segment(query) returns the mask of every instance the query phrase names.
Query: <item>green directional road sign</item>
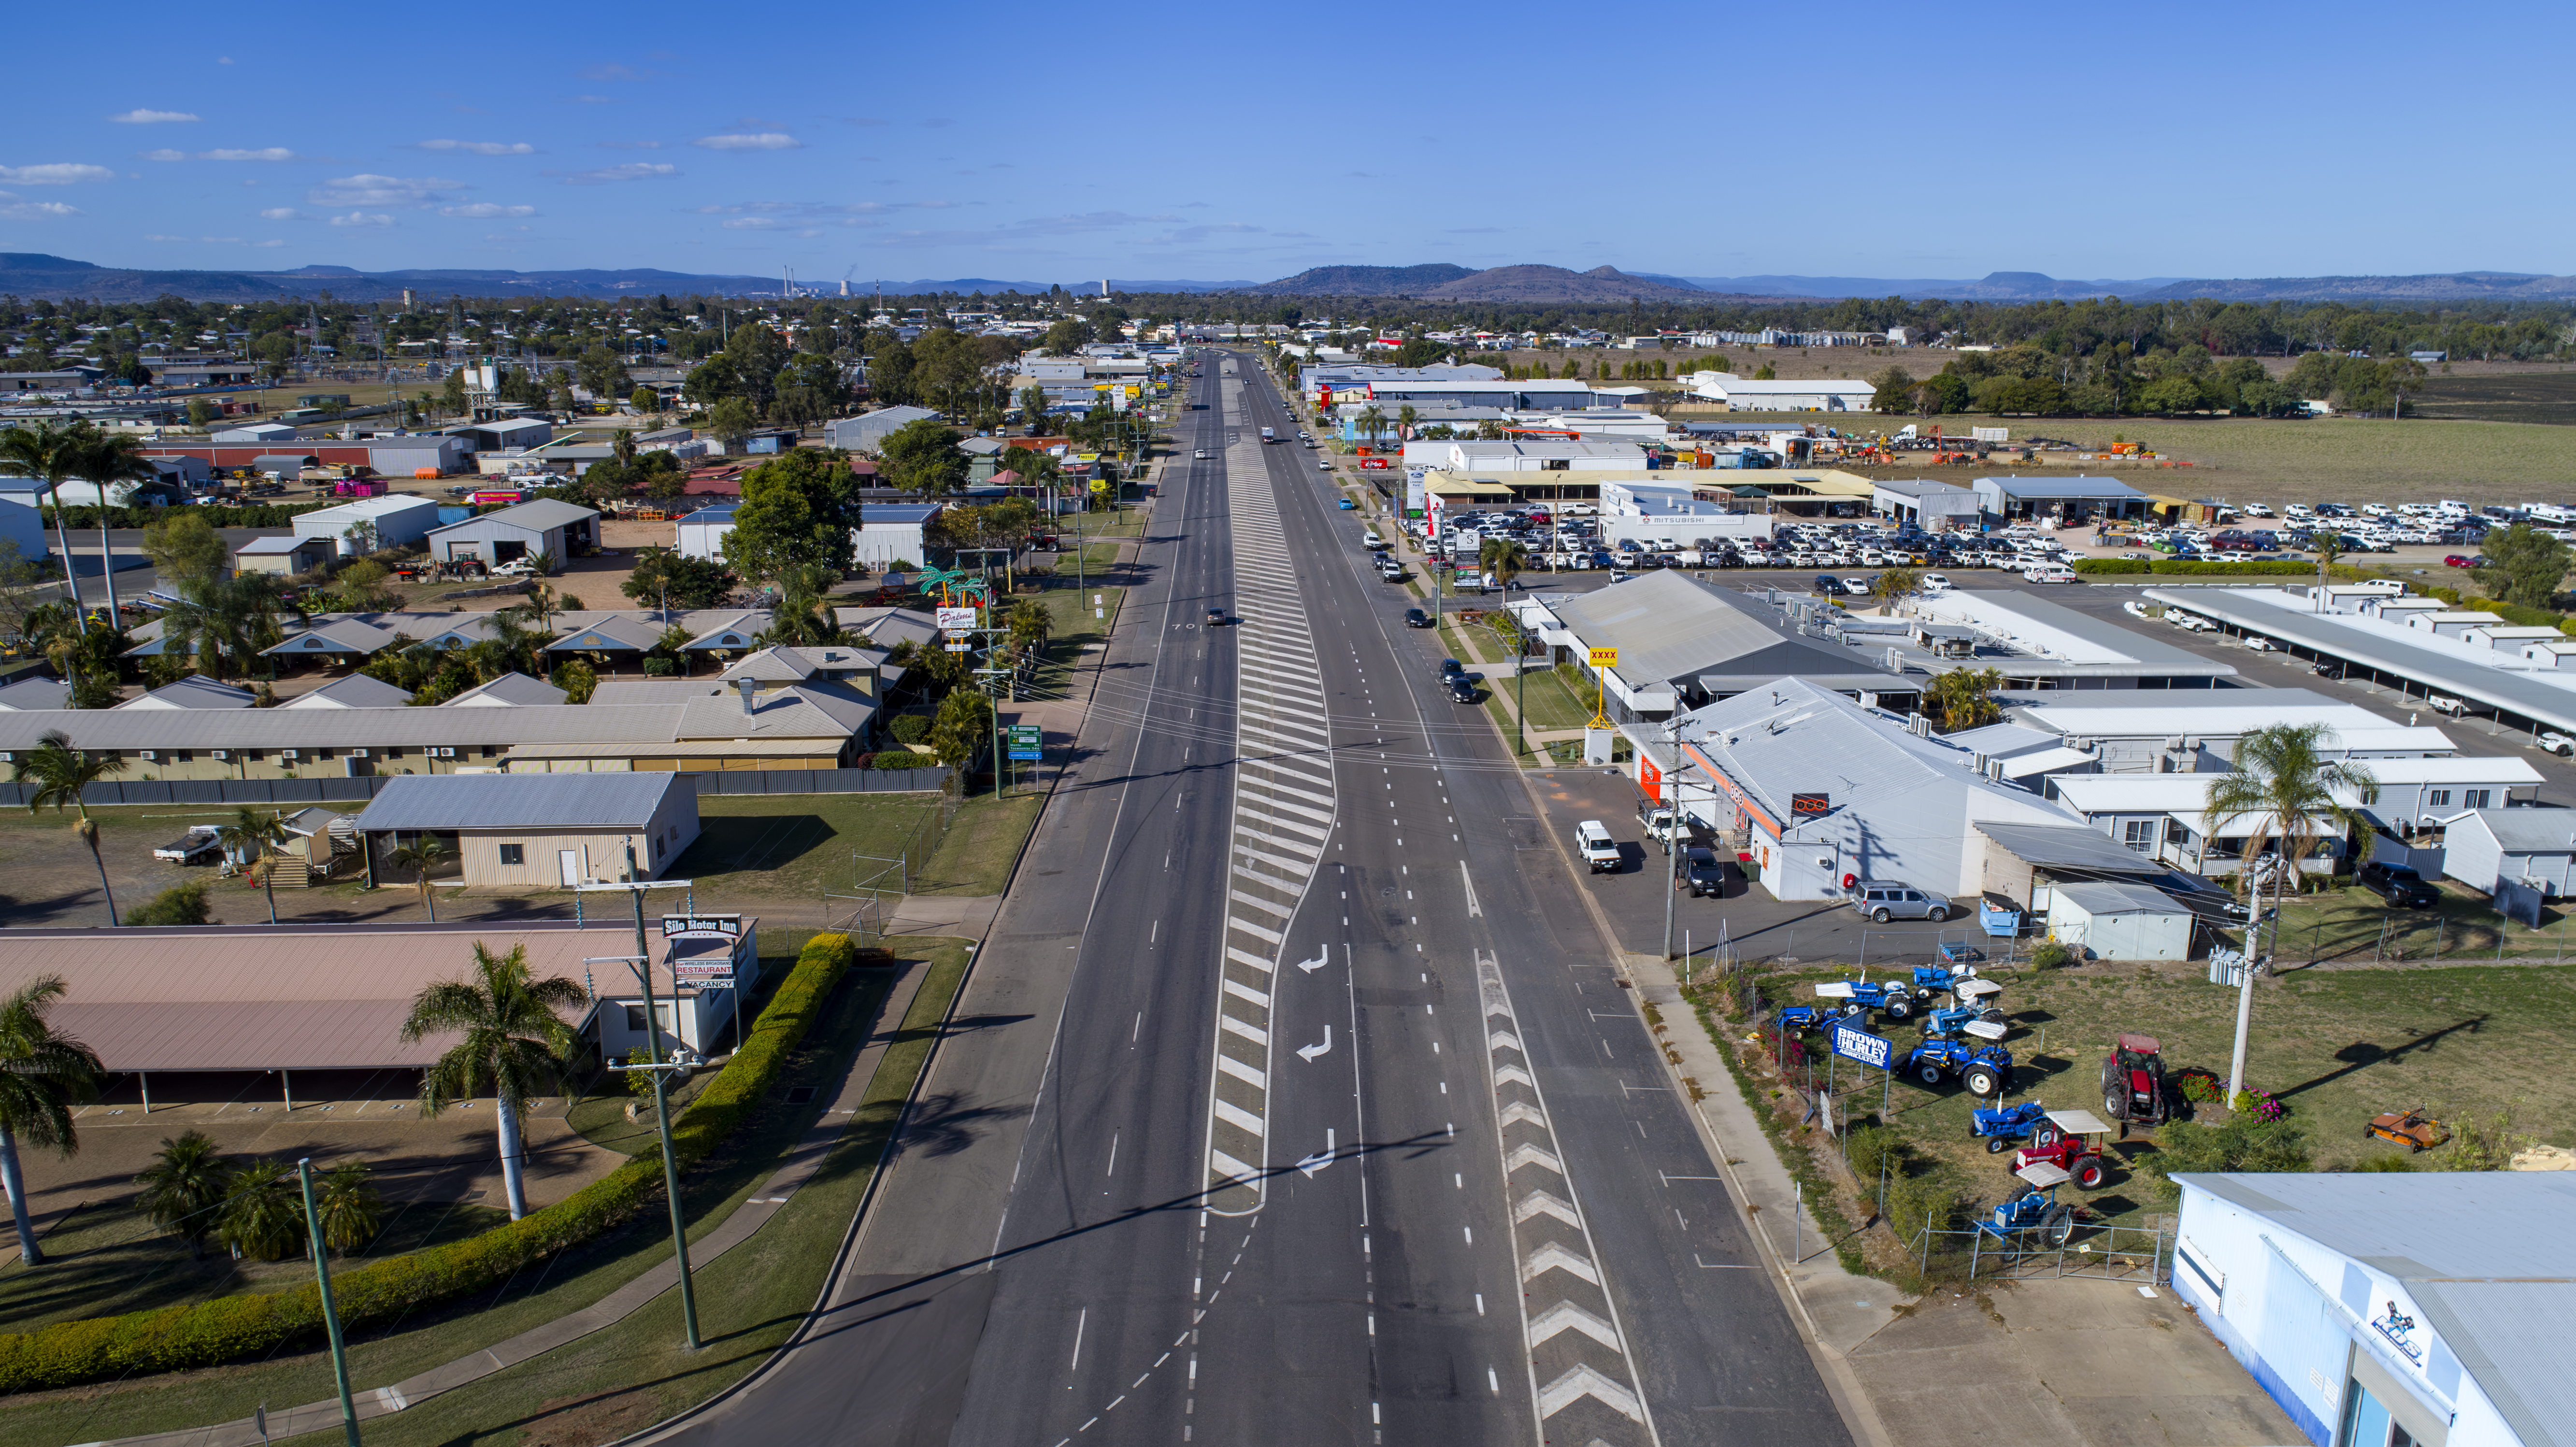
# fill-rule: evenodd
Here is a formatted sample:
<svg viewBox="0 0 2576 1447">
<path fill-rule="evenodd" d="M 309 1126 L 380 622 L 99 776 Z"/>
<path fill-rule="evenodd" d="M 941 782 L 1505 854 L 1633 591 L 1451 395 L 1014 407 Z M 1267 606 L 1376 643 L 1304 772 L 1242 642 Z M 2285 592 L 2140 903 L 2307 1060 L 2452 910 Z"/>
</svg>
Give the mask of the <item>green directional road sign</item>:
<svg viewBox="0 0 2576 1447">
<path fill-rule="evenodd" d="M 1017 761 L 1036 761 L 1042 758 L 1043 736 L 1041 727 L 1032 725 L 1015 725 L 1006 729 L 1008 758 Z"/>
</svg>

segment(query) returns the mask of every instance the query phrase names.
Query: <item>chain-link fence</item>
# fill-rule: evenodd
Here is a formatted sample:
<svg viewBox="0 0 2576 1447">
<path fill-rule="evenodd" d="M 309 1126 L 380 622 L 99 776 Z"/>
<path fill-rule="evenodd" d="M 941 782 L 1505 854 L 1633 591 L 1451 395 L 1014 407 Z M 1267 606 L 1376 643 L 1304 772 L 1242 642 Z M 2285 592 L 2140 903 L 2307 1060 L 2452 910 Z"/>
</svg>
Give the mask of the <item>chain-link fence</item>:
<svg viewBox="0 0 2576 1447">
<path fill-rule="evenodd" d="M 2162 1213 L 2143 1225 L 2130 1226 L 2074 1220 L 2022 1229 L 1921 1229 L 1910 1247 L 1924 1276 L 1955 1275 L 1967 1280 L 2069 1278 L 2127 1281 L 2142 1285 L 2161 1285 L 2169 1282 L 2178 1218 Z"/>
<path fill-rule="evenodd" d="M 948 831 L 962 802 L 956 794 L 941 794 L 938 807 L 920 816 L 891 856 L 852 854 L 843 876 L 822 894 L 828 930 L 847 934 L 861 946 L 884 939 L 902 899 L 922 886 L 925 871 Z"/>
</svg>

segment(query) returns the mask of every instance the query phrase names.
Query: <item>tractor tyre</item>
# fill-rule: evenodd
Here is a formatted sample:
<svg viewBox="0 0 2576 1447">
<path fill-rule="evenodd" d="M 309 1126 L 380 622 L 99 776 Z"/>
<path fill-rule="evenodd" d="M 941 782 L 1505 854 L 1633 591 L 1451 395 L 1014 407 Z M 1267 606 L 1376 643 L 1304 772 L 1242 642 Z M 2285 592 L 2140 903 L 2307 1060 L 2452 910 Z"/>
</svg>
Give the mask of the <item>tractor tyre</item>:
<svg viewBox="0 0 2576 1447">
<path fill-rule="evenodd" d="M 1926 1063 L 1917 1067 L 1916 1072 L 1918 1080 L 1927 1087 L 1938 1087 L 1943 1081 L 1943 1072 L 1938 1064 Z"/>
<path fill-rule="evenodd" d="M 1998 1093 L 2000 1082 L 1996 1074 L 1990 1067 L 1981 1065 L 1972 1067 L 1962 1074 L 1962 1083 L 1972 1095 L 1983 1097 L 1993 1096 Z"/>
<path fill-rule="evenodd" d="M 1901 994 L 1891 994 L 1885 997 L 1881 1008 L 1889 1019 L 1901 1021 L 1907 1017 L 1911 1011 L 1912 1005 L 1911 1000 Z"/>
<path fill-rule="evenodd" d="M 2045 1149 L 2054 1145 L 2064 1138 L 2064 1131 L 2052 1121 L 2042 1119 L 2033 1126 L 2031 1141 L 2032 1149 Z"/>
<path fill-rule="evenodd" d="M 2106 1178 L 2105 1167 L 2097 1160 L 2088 1160 L 2080 1165 L 2073 1174 L 2074 1182 L 2080 1189 L 2088 1191 L 2099 1189 Z"/>
<path fill-rule="evenodd" d="M 2070 1238 L 2074 1227 L 2073 1207 L 2061 1204 L 2051 1211 L 2041 1228 L 2048 1243 L 2054 1247 L 2064 1247 Z"/>
<path fill-rule="evenodd" d="M 1933 906 L 1928 909 L 1925 917 L 1929 922 L 1938 923 L 1944 922 L 1948 917 L 1947 910 L 1941 906 Z"/>
<path fill-rule="evenodd" d="M 2000 1154 L 2011 1147 L 2005 1138 L 1999 1137 L 1990 1137 L 1986 1144 L 1986 1149 L 1989 1154 Z"/>
<path fill-rule="evenodd" d="M 2105 1095 L 2104 1112 L 2107 1118 L 2117 1121 L 2126 1121 L 2128 1099 L 2125 1093 L 2115 1091 Z"/>
</svg>

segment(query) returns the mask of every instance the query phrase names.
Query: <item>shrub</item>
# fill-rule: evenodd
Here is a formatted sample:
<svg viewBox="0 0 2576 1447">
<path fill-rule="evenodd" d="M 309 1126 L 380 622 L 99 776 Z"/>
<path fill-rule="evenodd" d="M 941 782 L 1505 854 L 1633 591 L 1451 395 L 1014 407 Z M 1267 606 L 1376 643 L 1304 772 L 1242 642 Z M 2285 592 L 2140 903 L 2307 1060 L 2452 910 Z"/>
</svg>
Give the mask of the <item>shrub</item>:
<svg viewBox="0 0 2576 1447">
<path fill-rule="evenodd" d="M 2195 1068 L 2178 1072 L 2176 1078 L 2181 1092 L 2186 1100 L 2196 1105 L 2217 1103 L 2225 1098 L 2224 1083 L 2210 1071 Z"/>
<path fill-rule="evenodd" d="M 890 731 L 897 742 L 910 746 L 924 744 L 928 739 L 934 723 L 929 716 L 917 713 L 905 713 L 895 717 L 890 726 Z"/>
<path fill-rule="evenodd" d="M 676 666 L 672 659 L 656 656 L 648 656 L 643 663 L 642 671 L 648 677 L 664 677 L 676 673 Z"/>
<path fill-rule="evenodd" d="M 128 910 L 123 922 L 130 927 L 201 925 L 209 923 L 209 908 L 206 898 L 208 887 L 205 881 L 192 881 L 163 891 L 148 902 Z"/>
<path fill-rule="evenodd" d="M 934 756 L 898 751 L 877 753 L 871 760 L 871 767 L 878 769 L 905 769 L 935 767 L 938 761 Z"/>
<path fill-rule="evenodd" d="M 2256 1089 L 2248 1088 L 2237 1093 L 2233 1102 L 2233 1110 L 2261 1122 L 2275 1122 L 2283 1119 L 2290 1113 L 2287 1104 L 2269 1093 Z"/>
<path fill-rule="evenodd" d="M 2074 949 L 2062 942 L 2052 938 L 2043 941 L 2034 948 L 2029 957 L 2031 965 L 2038 969 L 2050 969 L 2065 968 L 2076 961 Z"/>
<path fill-rule="evenodd" d="M 29 1333 L 0 1334 L 0 1393 L 37 1390 L 132 1374 L 188 1369 L 267 1353 L 314 1338 L 322 1329 L 317 1293 L 311 1284 L 279 1292 L 246 1294 L 152 1311 L 64 1322 Z M 530 1263 L 590 1240 L 656 1202 L 663 1178 L 658 1153 L 649 1150 L 560 1202 L 466 1240 L 334 1274 L 334 1291 L 342 1323 L 351 1330 L 398 1321 L 412 1311 L 494 1287 Z M 820 934 L 811 939 L 734 1056 L 672 1125 L 673 1156 L 683 1170 L 703 1159 L 758 1109 L 857 952 L 846 935 Z"/>
<path fill-rule="evenodd" d="M 1893 1174 L 1902 1175 L 1908 1150 L 1902 1138 L 1894 1131 L 1878 1125 L 1854 1129 L 1847 1139 L 1847 1159 L 1855 1178 L 1869 1191 L 1874 1192 L 1883 1168 Z"/>
<path fill-rule="evenodd" d="M 2412 1172 L 2416 1167 L 2408 1155 L 2382 1155 L 2366 1159 L 2351 1167 L 2354 1172 L 2375 1173 L 2399 1173 Z"/>
<path fill-rule="evenodd" d="M 2173 1122 L 2154 1131 L 2157 1150 L 2141 1158 L 2139 1164 L 2168 1197 L 2176 1192 L 2169 1176 L 2192 1172 L 2306 1172 L 2313 1169 L 2313 1160 L 2302 1127 L 2288 1120 L 2262 1121 L 2234 1114 L 2215 1127 Z"/>
<path fill-rule="evenodd" d="M 2081 558 L 2072 563 L 2073 570 L 2082 575 L 2109 575 L 2146 574 L 2151 572 L 2151 563 L 2141 560 L 2097 558 Z"/>
<path fill-rule="evenodd" d="M 1927 1227 L 1936 1231 L 1949 1229 L 1956 1221 L 1961 1206 L 1958 1191 L 1937 1177 L 1904 1177 L 1890 1183 L 1886 1220 L 1898 1239 L 1911 1245 Z"/>
</svg>

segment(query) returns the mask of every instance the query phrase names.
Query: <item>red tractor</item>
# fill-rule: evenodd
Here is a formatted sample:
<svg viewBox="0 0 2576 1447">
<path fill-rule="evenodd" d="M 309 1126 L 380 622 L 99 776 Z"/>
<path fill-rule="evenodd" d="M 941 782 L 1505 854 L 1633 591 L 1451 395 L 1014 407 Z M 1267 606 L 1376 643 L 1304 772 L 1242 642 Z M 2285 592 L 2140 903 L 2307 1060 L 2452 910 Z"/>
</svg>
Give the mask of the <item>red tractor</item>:
<svg viewBox="0 0 2576 1447">
<path fill-rule="evenodd" d="M 2124 1129 L 2131 1124 L 2150 1127 L 2167 1122 L 2170 1102 L 2159 1042 L 2156 1038 L 2124 1033 L 2117 1037 L 2113 1050 L 2105 1057 L 2102 1068 L 2104 1113 Z"/>
<path fill-rule="evenodd" d="M 2090 1191 L 2102 1187 L 2112 1162 L 2101 1146 L 2112 1127 L 2086 1111 L 2047 1111 L 2048 1128 L 2034 1129 L 2032 1144 L 2014 1153 L 2013 1168 L 2016 1172 L 2031 1164 L 2044 1162 L 2065 1171 L 2079 1189 Z"/>
</svg>

